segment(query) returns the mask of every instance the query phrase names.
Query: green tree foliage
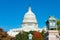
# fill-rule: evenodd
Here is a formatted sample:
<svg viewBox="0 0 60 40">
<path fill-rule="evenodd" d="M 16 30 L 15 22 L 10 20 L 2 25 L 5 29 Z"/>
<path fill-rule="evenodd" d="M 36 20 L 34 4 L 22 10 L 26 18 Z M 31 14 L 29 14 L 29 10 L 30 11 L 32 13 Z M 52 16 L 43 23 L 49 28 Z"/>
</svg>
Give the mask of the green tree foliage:
<svg viewBox="0 0 60 40">
<path fill-rule="evenodd" d="M 57 20 L 57 24 L 59 33 L 60 36 L 60 20 Z"/>
<path fill-rule="evenodd" d="M 59 29 L 60 31 L 60 20 L 57 20 L 58 31 Z"/>
<path fill-rule="evenodd" d="M 28 33 L 26 32 L 22 32 L 20 33 L 16 36 L 15 40 L 28 40 L 28 35 L 27 37 Z"/>
<path fill-rule="evenodd" d="M 45 30 L 43 29 L 41 33 L 44 38 L 45 35 Z"/>
<path fill-rule="evenodd" d="M 33 35 L 32 40 L 43 40 L 43 36 L 39 33 L 41 32 L 33 31 L 29 31 L 31 32 L 20 32 L 17 36 L 16 34 L 15 40 L 28 40 L 28 35 L 31 34 Z"/>
<path fill-rule="evenodd" d="M 45 32 L 47 32 L 43 29 L 41 33 L 41 35 L 43 36 L 43 40 L 45 37 Z"/>
</svg>

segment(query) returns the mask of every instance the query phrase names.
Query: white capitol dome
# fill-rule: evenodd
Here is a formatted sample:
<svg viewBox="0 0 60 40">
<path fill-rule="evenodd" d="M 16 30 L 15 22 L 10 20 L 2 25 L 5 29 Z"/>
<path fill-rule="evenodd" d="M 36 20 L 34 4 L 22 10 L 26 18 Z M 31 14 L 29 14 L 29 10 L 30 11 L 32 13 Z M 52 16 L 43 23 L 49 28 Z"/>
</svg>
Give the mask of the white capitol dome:
<svg viewBox="0 0 60 40">
<path fill-rule="evenodd" d="M 24 18 L 22 23 L 22 27 L 24 28 L 21 28 L 25 31 L 29 31 L 27 32 L 31 31 L 39 29 L 38 28 L 37 20 L 36 19 L 35 14 L 31 11 L 31 7 L 29 7 L 28 11 L 25 13 Z"/>
<path fill-rule="evenodd" d="M 27 32 L 32 31 L 40 31 L 39 27 L 38 29 L 38 24 L 34 13 L 31 11 L 31 7 L 30 6 L 27 12 L 28 13 L 25 13 L 22 23 L 22 28 L 11 29 L 11 30 L 7 32 L 10 36 L 15 37 L 19 32 L 23 31 Z"/>
<path fill-rule="evenodd" d="M 24 27 L 29 26 L 27 27 L 31 26 L 32 28 L 32 26 L 37 28 L 38 26 L 37 21 L 35 15 L 31 10 L 31 7 L 29 7 L 28 11 L 25 13 L 24 18 L 22 23 L 22 27 Z"/>
<path fill-rule="evenodd" d="M 26 12 L 23 20 L 23 23 L 28 22 L 32 22 L 37 23 L 37 21 L 35 15 L 31 10 L 31 7 L 29 7 L 27 14 Z"/>
</svg>

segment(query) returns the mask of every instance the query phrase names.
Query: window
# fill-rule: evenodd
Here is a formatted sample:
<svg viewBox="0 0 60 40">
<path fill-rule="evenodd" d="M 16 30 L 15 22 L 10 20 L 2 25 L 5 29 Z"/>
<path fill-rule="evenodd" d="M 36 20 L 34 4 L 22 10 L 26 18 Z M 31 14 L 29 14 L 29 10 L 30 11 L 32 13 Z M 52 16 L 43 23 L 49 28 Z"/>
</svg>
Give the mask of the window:
<svg viewBox="0 0 60 40">
<path fill-rule="evenodd" d="M 55 22 L 51 22 L 50 25 L 51 26 L 55 26 Z"/>
</svg>

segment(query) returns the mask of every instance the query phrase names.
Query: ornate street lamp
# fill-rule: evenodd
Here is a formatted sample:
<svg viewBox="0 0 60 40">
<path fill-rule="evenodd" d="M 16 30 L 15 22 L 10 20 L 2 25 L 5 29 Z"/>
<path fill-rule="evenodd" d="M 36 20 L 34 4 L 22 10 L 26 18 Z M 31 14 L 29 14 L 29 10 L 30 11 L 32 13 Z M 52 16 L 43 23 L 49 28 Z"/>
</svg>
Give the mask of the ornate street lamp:
<svg viewBox="0 0 60 40">
<path fill-rule="evenodd" d="M 32 40 L 32 36 L 34 35 L 30 34 L 28 36 L 29 39 L 27 40 Z"/>
</svg>

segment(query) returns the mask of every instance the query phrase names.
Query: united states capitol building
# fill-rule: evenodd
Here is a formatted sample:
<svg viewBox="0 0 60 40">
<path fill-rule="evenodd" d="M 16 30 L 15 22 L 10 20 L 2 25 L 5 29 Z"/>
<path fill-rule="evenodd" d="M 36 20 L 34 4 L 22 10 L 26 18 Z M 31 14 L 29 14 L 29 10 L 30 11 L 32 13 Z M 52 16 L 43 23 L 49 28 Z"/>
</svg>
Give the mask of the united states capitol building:
<svg viewBox="0 0 60 40">
<path fill-rule="evenodd" d="M 19 32 L 23 31 L 27 32 L 32 31 L 40 31 L 42 30 L 38 28 L 38 24 L 35 14 L 32 12 L 31 7 L 29 7 L 27 12 L 25 14 L 23 19 L 22 26 L 21 28 L 11 29 L 11 30 L 7 32 L 10 36 L 15 37 Z"/>
<path fill-rule="evenodd" d="M 32 31 L 37 31 L 41 32 L 42 30 L 42 29 L 38 27 L 38 24 L 35 14 L 32 12 L 31 7 L 29 7 L 27 12 L 25 13 L 22 23 L 21 28 L 12 29 L 7 32 L 8 34 L 9 35 L 13 37 L 14 37 L 19 33 L 23 31 L 27 32 Z M 60 39 L 59 34 L 58 30 L 54 30 L 52 29 L 57 28 L 57 23 L 56 18 L 55 18 L 52 16 L 50 16 L 48 20 L 46 22 L 46 28 L 48 28 L 44 30 L 46 30 L 45 37 L 45 39 L 43 40 L 60 40 L 59 37 Z"/>
</svg>

